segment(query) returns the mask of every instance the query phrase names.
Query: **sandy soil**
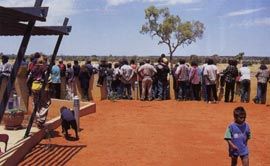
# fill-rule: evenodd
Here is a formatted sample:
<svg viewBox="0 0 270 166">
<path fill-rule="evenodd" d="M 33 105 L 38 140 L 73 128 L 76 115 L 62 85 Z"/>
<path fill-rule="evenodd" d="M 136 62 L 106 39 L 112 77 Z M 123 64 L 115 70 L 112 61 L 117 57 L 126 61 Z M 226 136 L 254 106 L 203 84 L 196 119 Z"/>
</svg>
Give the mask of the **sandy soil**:
<svg viewBox="0 0 270 166">
<path fill-rule="evenodd" d="M 54 136 L 51 140 L 45 139 L 33 149 L 20 165 L 85 165 L 102 166 L 106 165 L 113 166 L 131 165 L 142 166 L 148 165 L 175 166 L 226 166 L 230 165 L 230 159 L 227 152 L 227 144 L 223 139 L 225 130 L 228 124 L 233 120 L 232 111 L 235 107 L 241 105 L 245 107 L 247 111 L 247 121 L 250 125 L 252 133 L 252 138 L 249 143 L 250 151 L 250 165 L 255 166 L 265 166 L 270 165 L 270 155 L 269 151 L 270 147 L 270 108 L 263 105 L 232 103 L 207 104 L 203 102 L 188 101 L 186 102 L 179 102 L 172 100 L 167 101 L 154 101 L 150 102 L 132 101 L 119 101 L 115 102 L 107 101 L 97 101 L 97 113 L 82 117 L 80 123 L 81 132 L 79 134 L 81 138 L 77 141 L 68 141 L 64 139 L 59 127 L 55 132 Z M 69 131 L 71 135 L 74 135 L 73 131 Z M 48 143 L 53 144 L 48 148 Z"/>
</svg>

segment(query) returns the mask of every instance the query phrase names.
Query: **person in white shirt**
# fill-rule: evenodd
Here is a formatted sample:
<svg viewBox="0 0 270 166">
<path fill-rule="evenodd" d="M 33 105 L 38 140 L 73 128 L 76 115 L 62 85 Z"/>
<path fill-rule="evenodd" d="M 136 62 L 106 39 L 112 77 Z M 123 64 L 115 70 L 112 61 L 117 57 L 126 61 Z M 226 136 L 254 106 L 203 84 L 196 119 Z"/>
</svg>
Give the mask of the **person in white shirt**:
<svg viewBox="0 0 270 166">
<path fill-rule="evenodd" d="M 201 72 L 200 71 L 201 83 L 201 97 L 203 101 L 207 101 L 207 94 L 205 80 L 203 73 L 206 66 L 207 66 L 208 59 L 209 58 L 205 59 L 205 63 L 204 64 L 200 66 Z"/>
<path fill-rule="evenodd" d="M 132 80 L 131 80 L 134 74 L 134 71 L 130 65 L 129 65 L 127 60 L 125 58 L 122 62 L 123 65 L 120 68 L 121 79 L 122 93 L 122 98 L 131 100 L 132 98 L 131 84 Z"/>
<path fill-rule="evenodd" d="M 239 80 L 241 84 L 241 102 L 245 102 L 245 103 L 249 102 L 249 96 L 248 92 L 249 94 L 250 84 L 250 69 L 248 68 L 246 63 L 243 63 L 242 67 L 239 70 L 240 79 Z"/>
<path fill-rule="evenodd" d="M 208 64 L 205 68 L 203 72 L 204 77 L 206 86 L 207 94 L 207 102 L 210 103 L 216 103 L 218 99 L 217 96 L 217 92 L 216 83 L 218 79 L 219 75 L 218 69 L 214 63 L 213 59 L 208 59 Z M 214 101 L 212 100 L 214 99 Z M 212 98 L 213 96 L 213 99 Z"/>
<path fill-rule="evenodd" d="M 2 57 L 2 65 L 0 65 L 0 86 L 2 82 L 2 80 L 6 78 L 6 79 L 9 78 L 12 70 L 12 65 L 7 61 L 9 61 L 9 57 L 4 55 Z"/>
</svg>

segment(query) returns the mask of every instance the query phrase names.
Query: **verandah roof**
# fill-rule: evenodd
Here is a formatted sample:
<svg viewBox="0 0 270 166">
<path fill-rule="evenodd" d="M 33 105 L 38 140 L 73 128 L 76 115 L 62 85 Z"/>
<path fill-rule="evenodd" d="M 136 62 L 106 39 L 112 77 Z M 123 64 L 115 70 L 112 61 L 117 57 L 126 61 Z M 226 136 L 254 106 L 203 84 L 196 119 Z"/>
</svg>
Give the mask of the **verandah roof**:
<svg viewBox="0 0 270 166">
<path fill-rule="evenodd" d="M 13 66 L 6 88 L 0 90 L 4 90 L 4 94 L 2 99 L 0 102 L 0 122 L 1 122 L 6 106 L 18 72 L 21 63 L 28 45 L 31 35 L 58 35 L 58 39 L 54 49 L 50 64 L 48 70 L 49 71 L 54 61 L 58 51 L 63 35 L 68 35 L 71 30 L 71 26 L 67 26 L 68 18 L 65 18 L 63 26 L 35 26 L 35 21 L 46 21 L 47 11 L 48 13 L 48 7 L 41 7 L 42 1 L 44 0 L 36 0 L 34 7 L 29 7 L 11 8 L 0 6 L 0 36 L 15 36 L 22 35 L 23 37 L 21 44 L 19 48 L 18 53 Z M 38 108 L 35 106 L 28 124 L 25 136 L 26 137 L 28 136 L 31 129 L 35 114 Z M 45 83 L 48 77 L 48 73 L 51 72 L 47 72 L 45 79 Z M 45 86 L 43 84 L 41 94 Z"/>
<path fill-rule="evenodd" d="M 16 22 L 1 22 L 1 19 L 0 21 L 0 36 L 22 36 L 26 32 L 27 26 L 27 25 L 22 23 Z M 42 36 L 49 35 L 69 35 L 69 33 L 71 30 L 71 26 L 35 26 L 32 31 L 31 34 L 32 35 L 44 35 Z"/>
<path fill-rule="evenodd" d="M 0 6 L 0 36 L 21 36 L 25 34 L 27 28 L 27 24 L 23 23 L 26 22 L 35 20 L 40 21 L 46 21 L 46 17 L 48 12 L 48 7 L 31 7 L 9 8 L 1 6 Z M 31 35 L 68 35 L 71 30 L 71 26 L 34 26 Z"/>
</svg>

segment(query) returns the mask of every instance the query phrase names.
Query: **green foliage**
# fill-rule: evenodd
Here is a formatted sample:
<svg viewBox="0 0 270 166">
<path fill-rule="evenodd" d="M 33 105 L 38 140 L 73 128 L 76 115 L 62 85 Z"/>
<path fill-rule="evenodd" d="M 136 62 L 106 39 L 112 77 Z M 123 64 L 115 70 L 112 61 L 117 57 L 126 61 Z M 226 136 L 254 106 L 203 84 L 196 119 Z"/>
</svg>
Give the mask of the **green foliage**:
<svg viewBox="0 0 270 166">
<path fill-rule="evenodd" d="M 15 117 L 17 113 L 23 112 L 23 110 L 16 108 L 12 108 L 14 109 L 7 109 L 6 112 L 8 115 L 8 116 Z"/>
<path fill-rule="evenodd" d="M 224 58 L 222 58 L 221 61 L 221 63 L 225 64 L 228 63 L 228 59 Z"/>
<path fill-rule="evenodd" d="M 215 54 L 210 57 L 213 59 L 213 60 L 215 64 L 220 63 L 220 60 L 219 55 Z"/>
<path fill-rule="evenodd" d="M 22 110 L 17 108 L 14 108 L 6 110 L 10 113 L 19 112 L 23 111 Z"/>
<path fill-rule="evenodd" d="M 242 62 L 248 65 L 248 66 L 252 66 L 254 64 L 252 63 L 257 64 L 255 63 L 252 61 L 244 61 Z"/>
<path fill-rule="evenodd" d="M 195 63 L 199 64 L 203 61 L 196 55 L 190 55 L 189 60 L 190 64 L 192 62 L 197 62 Z"/>
<path fill-rule="evenodd" d="M 243 52 L 241 52 L 235 56 L 235 59 L 240 62 L 242 59 L 243 61 L 244 54 L 246 53 Z"/>
<path fill-rule="evenodd" d="M 163 8 L 159 9 L 154 6 L 151 6 L 146 9 L 145 10 L 145 18 L 147 21 L 142 27 L 140 33 L 145 34 L 150 34 L 153 39 L 153 37 L 157 37 L 160 39 L 158 43 L 159 44 L 165 44 L 168 46 L 170 55 L 170 62 L 172 59 L 173 53 L 175 52 L 178 47 L 182 45 L 186 46 L 196 41 L 197 38 L 202 38 L 203 33 L 205 29 L 204 24 L 198 21 L 194 21 L 190 22 L 190 21 L 183 22 L 179 16 L 170 14 L 169 9 L 167 8 Z"/>
<path fill-rule="evenodd" d="M 92 61 L 98 61 L 98 59 L 96 55 L 92 55 L 91 58 Z"/>
<path fill-rule="evenodd" d="M 269 57 L 265 57 L 261 60 L 261 64 L 270 64 L 270 58 Z"/>
</svg>

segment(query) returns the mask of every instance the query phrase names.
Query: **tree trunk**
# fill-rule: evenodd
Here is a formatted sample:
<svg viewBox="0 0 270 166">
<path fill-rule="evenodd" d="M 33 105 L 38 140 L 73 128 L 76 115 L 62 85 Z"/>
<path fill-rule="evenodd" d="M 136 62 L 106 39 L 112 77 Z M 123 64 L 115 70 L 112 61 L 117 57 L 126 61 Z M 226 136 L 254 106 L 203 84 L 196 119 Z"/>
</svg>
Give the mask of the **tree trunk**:
<svg viewBox="0 0 270 166">
<path fill-rule="evenodd" d="M 171 71 L 173 66 L 172 61 L 172 57 L 173 55 L 170 51 L 170 65 L 169 66 Z"/>
</svg>

